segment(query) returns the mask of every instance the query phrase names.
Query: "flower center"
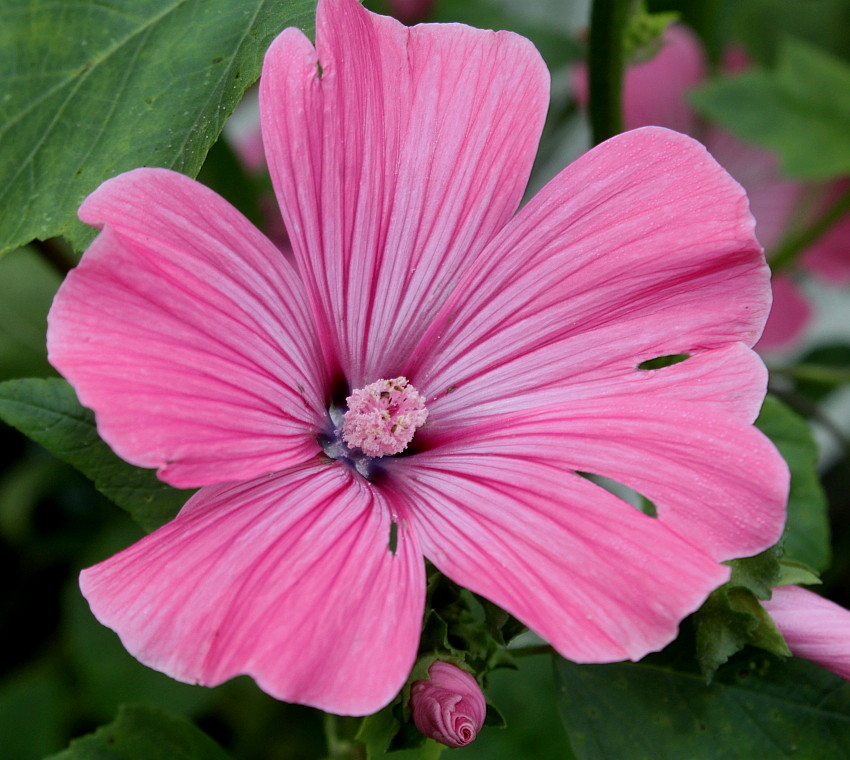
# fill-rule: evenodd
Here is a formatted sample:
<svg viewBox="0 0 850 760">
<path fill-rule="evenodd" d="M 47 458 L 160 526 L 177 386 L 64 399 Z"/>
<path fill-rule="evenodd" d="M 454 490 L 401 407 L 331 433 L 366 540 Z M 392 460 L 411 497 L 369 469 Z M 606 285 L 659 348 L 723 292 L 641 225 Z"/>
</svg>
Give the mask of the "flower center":
<svg viewBox="0 0 850 760">
<path fill-rule="evenodd" d="M 425 421 L 428 415 L 424 398 L 403 376 L 389 380 L 381 379 L 353 392 L 346 400 L 348 411 L 344 414 L 342 432 L 343 441 L 350 447 L 357 448 L 370 457 L 379 457 L 396 454 L 404 450 L 412 440 L 415 432 Z"/>
</svg>

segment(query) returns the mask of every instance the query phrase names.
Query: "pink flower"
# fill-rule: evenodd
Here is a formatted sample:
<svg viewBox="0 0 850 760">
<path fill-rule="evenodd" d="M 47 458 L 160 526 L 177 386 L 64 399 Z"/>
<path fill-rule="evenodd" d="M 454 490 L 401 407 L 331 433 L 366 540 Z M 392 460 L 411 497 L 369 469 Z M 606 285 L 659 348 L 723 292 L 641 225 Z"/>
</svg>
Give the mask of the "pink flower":
<svg viewBox="0 0 850 760">
<path fill-rule="evenodd" d="M 101 232 L 61 289 L 50 314 L 50 358 L 97 416 L 99 432 L 119 455 L 178 487 L 201 487 L 174 520 L 121 553 L 81 573 L 81 586 L 95 613 L 139 660 L 180 680 L 212 685 L 246 672 L 274 697 L 347 714 L 371 713 L 394 698 L 415 661 L 424 605 L 426 557 L 447 576 L 510 611 L 573 661 L 602 662 L 641 657 L 674 639 L 679 622 L 729 576 L 722 560 L 755 554 L 778 540 L 783 524 L 788 470 L 771 444 L 751 426 L 765 393 L 766 371 L 752 350 L 769 308 L 769 276 L 740 187 L 692 139 L 658 128 L 618 136 L 569 166 L 518 213 L 547 108 L 548 74 L 536 50 L 522 37 L 452 25 L 404 26 L 364 10 L 356 0 L 319 0 L 316 47 L 297 29 L 284 30 L 267 52 L 260 89 L 265 149 L 294 252 L 295 266 L 221 198 L 185 176 L 161 169 L 138 169 L 107 181 L 84 202 L 79 216 Z M 581 475 L 589 471 L 627 484 L 655 502 L 659 518 L 650 518 Z M 691 359 L 656 372 L 637 369 L 645 359 L 687 352 Z M 346 444 L 361 435 L 388 455 L 374 457 Z M 368 393 L 384 407 L 363 403 L 346 419 L 346 400 Z M 390 380 L 406 383 L 396 398 L 374 386 Z M 379 428 L 370 439 L 364 414 Z"/>
<path fill-rule="evenodd" d="M 776 624 L 794 655 L 811 660 L 850 681 L 850 611 L 808 590 L 795 586 L 773 588 L 771 600 L 762 603 Z"/>
<path fill-rule="evenodd" d="M 391 13 L 397 18 L 407 24 L 418 22 L 424 19 L 428 14 L 434 4 L 434 0 L 389 0 L 389 5 Z"/>
<path fill-rule="evenodd" d="M 422 734 L 452 748 L 467 746 L 474 740 L 483 726 L 486 715 L 486 704 L 484 696 L 475 678 L 470 674 L 447 662 L 435 661 L 428 670 L 429 680 L 419 680 L 412 684 L 410 702 L 415 725 Z"/>
<path fill-rule="evenodd" d="M 687 102 L 688 91 L 704 83 L 708 76 L 708 67 L 699 41 L 687 27 L 675 25 L 666 29 L 659 52 L 648 60 L 630 67 L 625 74 L 623 93 L 623 115 L 626 128 L 631 129 L 652 125 L 663 126 L 691 135 L 705 144 L 712 156 L 742 184 L 748 194 L 751 210 L 757 222 L 756 235 L 769 253 L 783 238 L 794 222 L 806 195 L 819 190 L 782 177 L 776 157 L 769 152 L 742 141 L 724 130 L 701 121 Z M 801 336 L 811 317 L 811 308 L 792 278 L 783 273 L 774 277 L 773 288 L 774 307 L 758 345 L 760 349 L 777 350 L 787 348 Z M 810 246 L 802 260 L 808 270 L 833 283 L 850 281 L 850 214 Z M 749 67 L 750 62 L 740 49 L 730 49 L 724 63 L 727 72 L 739 72 Z M 587 103 L 587 78 L 585 69 L 579 69 L 575 76 L 576 96 L 581 103 Z M 828 192 L 825 200 L 835 199 L 843 185 L 837 182 Z"/>
</svg>

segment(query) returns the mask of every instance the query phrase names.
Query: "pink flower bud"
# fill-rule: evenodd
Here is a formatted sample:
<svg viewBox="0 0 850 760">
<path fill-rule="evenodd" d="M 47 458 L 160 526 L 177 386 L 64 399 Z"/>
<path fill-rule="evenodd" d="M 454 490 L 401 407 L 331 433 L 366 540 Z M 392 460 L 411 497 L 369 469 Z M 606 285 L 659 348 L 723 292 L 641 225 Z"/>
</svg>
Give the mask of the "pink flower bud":
<svg viewBox="0 0 850 760">
<path fill-rule="evenodd" d="M 410 702 L 415 725 L 422 734 L 452 748 L 462 747 L 472 743 L 483 724 L 486 712 L 485 698 L 475 678 L 470 674 L 447 662 L 435 661 L 428 670 L 430 679 L 417 681 L 412 686 Z"/>
<path fill-rule="evenodd" d="M 850 681 L 850 611 L 812 592 L 797 586 L 786 586 L 773 589 L 771 600 L 762 603 L 784 637 L 792 653 L 796 656 L 808 659 Z"/>
</svg>

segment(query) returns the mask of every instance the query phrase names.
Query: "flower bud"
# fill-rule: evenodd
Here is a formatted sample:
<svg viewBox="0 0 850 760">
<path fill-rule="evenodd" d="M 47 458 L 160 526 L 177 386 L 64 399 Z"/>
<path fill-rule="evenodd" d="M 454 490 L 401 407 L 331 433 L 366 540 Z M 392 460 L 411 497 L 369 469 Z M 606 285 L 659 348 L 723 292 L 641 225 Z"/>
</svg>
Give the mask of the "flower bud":
<svg viewBox="0 0 850 760">
<path fill-rule="evenodd" d="M 454 748 L 466 746 L 472 742 L 483 725 L 486 713 L 485 698 L 475 678 L 470 674 L 447 662 L 435 661 L 428 670 L 430 680 L 415 681 L 412 686 L 410 704 L 413 714 L 414 723 L 421 733 L 447 746 Z"/>
<path fill-rule="evenodd" d="M 797 586 L 786 586 L 773 589 L 771 600 L 762 603 L 782 634 L 794 656 L 808 659 L 850 681 L 850 611 L 812 592 Z"/>
</svg>

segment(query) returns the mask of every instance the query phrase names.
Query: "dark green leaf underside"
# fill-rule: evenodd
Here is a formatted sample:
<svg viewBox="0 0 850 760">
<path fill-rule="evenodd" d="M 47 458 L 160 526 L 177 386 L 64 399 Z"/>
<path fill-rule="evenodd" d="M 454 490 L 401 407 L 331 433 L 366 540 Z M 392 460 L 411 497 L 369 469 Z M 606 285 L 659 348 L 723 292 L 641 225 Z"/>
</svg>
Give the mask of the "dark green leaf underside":
<svg viewBox="0 0 850 760">
<path fill-rule="evenodd" d="M 158 480 L 153 471 L 133 467 L 116 456 L 97 434 L 93 413 L 80 405 L 71 386 L 62 379 L 20 379 L 0 383 L 0 418 L 18 429 L 62 460 L 74 466 L 93 481 L 98 490 L 131 514 L 144 529 L 150 531 L 172 518 L 192 492 L 175 489 Z"/>
<path fill-rule="evenodd" d="M 681 668 L 665 652 L 636 663 L 583 666 L 560 660 L 556 663 L 560 709 L 567 734 L 579 760 L 684 760 L 749 760 L 753 758 L 811 760 L 846 757 L 850 742 L 850 684 L 811 663 L 793 658 L 783 662 L 754 650 L 747 650 L 722 667 L 711 685 L 689 667 Z"/>
<path fill-rule="evenodd" d="M 115 721 L 100 728 L 94 733 L 73 741 L 68 749 L 52 756 L 47 760 L 228 760 L 227 754 L 210 738 L 187 720 L 169 714 L 159 709 L 140 705 L 126 705 L 121 707 Z"/>
</svg>

